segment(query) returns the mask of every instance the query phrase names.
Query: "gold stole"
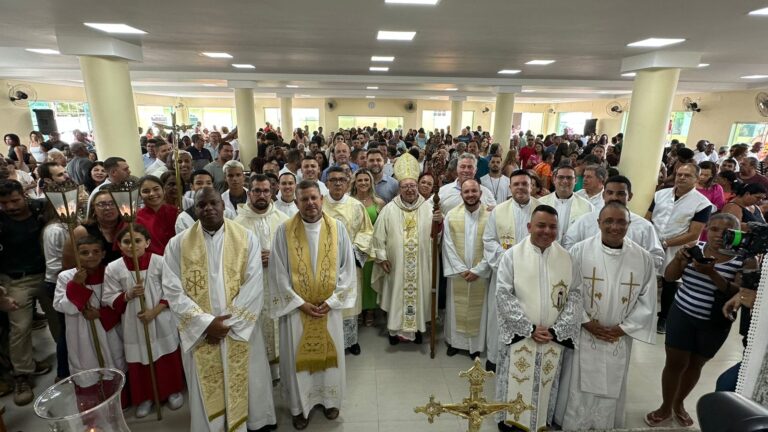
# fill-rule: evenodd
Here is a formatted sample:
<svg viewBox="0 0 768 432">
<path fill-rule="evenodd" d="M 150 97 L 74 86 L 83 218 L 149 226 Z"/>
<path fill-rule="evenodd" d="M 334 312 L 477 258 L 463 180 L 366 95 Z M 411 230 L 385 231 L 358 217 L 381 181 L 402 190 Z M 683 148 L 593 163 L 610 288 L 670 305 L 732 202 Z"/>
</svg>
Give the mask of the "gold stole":
<svg viewBox="0 0 768 432">
<path fill-rule="evenodd" d="M 483 307 L 485 302 L 487 279 L 481 278 L 471 283 L 467 282 L 461 277 L 451 277 L 451 284 L 455 309 L 456 331 L 473 337 L 479 333 Z M 459 257 L 463 262 L 465 255 L 465 205 L 461 204 L 449 212 L 447 216 L 449 229 Z M 479 217 L 473 251 L 473 262 L 467 264 L 470 268 L 475 266 L 483 259 L 483 246 L 482 237 L 488 217 L 488 213 L 482 204 Z"/>
<path fill-rule="evenodd" d="M 233 431 L 247 420 L 248 412 L 248 373 L 249 343 L 228 338 L 226 357 L 228 373 L 225 378 L 222 360 L 221 345 L 201 344 L 195 348 L 194 357 L 205 408 L 210 421 L 226 413 L 228 430 Z M 184 282 L 185 293 L 206 313 L 212 314 L 209 291 L 207 250 L 201 225 L 198 220 L 189 230 L 182 240 L 181 274 Z M 246 230 L 238 224 L 225 220 L 224 225 L 223 255 L 224 293 L 228 309 L 234 315 L 242 315 L 232 303 L 234 298 L 238 295 L 245 276 L 248 248 Z"/>
<path fill-rule="evenodd" d="M 516 226 L 517 222 L 515 218 L 514 206 L 519 205 L 511 198 L 495 207 L 496 231 L 499 242 L 505 250 L 516 244 L 521 240 L 516 238 Z M 529 203 L 529 213 L 539 205 L 539 201 L 531 196 Z"/>
<path fill-rule="evenodd" d="M 337 253 L 338 237 L 336 220 L 323 213 L 318 249 L 317 266 L 318 274 L 311 267 L 312 261 L 310 255 L 309 245 L 303 221 L 298 214 L 286 222 L 286 240 L 289 247 L 289 263 L 291 271 L 291 281 L 293 289 L 305 302 L 315 305 L 321 304 L 333 294 L 337 284 Z M 303 331 L 296 357 L 296 371 L 320 372 L 338 365 L 336 348 L 327 327 L 328 315 L 317 318 L 301 312 Z"/>
</svg>

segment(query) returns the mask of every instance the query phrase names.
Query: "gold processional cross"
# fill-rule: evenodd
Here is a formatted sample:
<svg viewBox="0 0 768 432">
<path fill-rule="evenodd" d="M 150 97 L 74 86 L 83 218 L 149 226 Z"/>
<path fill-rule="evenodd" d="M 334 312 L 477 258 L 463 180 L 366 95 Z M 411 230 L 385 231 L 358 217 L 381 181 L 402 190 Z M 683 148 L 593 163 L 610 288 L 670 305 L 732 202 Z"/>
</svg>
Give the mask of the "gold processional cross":
<svg viewBox="0 0 768 432">
<path fill-rule="evenodd" d="M 591 309 L 594 309 L 595 297 L 599 299 L 603 296 L 600 292 L 595 293 L 595 281 L 605 281 L 601 278 L 597 278 L 596 273 L 596 267 L 593 267 L 593 272 L 591 277 L 584 277 L 585 280 L 591 280 Z"/>
<path fill-rule="evenodd" d="M 517 418 L 524 412 L 536 408 L 531 405 L 523 403 L 520 393 L 516 400 L 507 402 L 488 402 L 483 394 L 485 378 L 494 376 L 494 373 L 484 370 L 478 357 L 470 370 L 460 372 L 459 376 L 468 378 L 470 385 L 470 396 L 463 399 L 462 404 L 441 404 L 432 394 L 427 405 L 415 408 L 413 412 L 427 414 L 430 425 L 434 422 L 434 418 L 443 413 L 447 413 L 468 419 L 468 432 L 479 432 L 485 417 L 506 409 Z"/>
<path fill-rule="evenodd" d="M 626 312 L 628 313 L 629 312 L 630 302 L 632 298 L 634 287 L 638 287 L 641 285 L 638 283 L 634 283 L 633 276 L 633 272 L 630 273 L 630 278 L 629 282 L 623 283 L 620 284 L 623 286 L 628 286 L 629 288 L 629 293 L 627 297 L 622 297 L 622 303 L 626 303 Z"/>
</svg>

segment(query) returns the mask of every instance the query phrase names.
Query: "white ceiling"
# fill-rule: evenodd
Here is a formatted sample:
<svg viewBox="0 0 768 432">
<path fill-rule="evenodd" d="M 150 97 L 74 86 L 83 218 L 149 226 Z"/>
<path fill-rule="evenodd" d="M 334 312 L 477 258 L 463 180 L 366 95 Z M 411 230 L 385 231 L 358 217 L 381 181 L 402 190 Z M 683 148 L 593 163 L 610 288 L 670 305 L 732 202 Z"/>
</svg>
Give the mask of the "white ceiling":
<svg viewBox="0 0 768 432">
<path fill-rule="evenodd" d="M 620 77 L 621 59 L 651 51 L 646 48 L 629 48 L 627 43 L 651 37 L 679 37 L 687 40 L 666 50 L 700 52 L 707 68 L 682 71 L 679 92 L 730 90 L 763 87 L 768 80 L 755 82 L 739 78 L 744 75 L 768 73 L 768 47 L 765 43 L 768 17 L 747 16 L 748 11 L 768 6 L 768 0 L 695 0 L 442 0 L 436 7 L 388 5 L 382 0 L 223 0 L 216 2 L 197 0 L 130 0 L 0 0 L 0 77 L 82 85 L 77 58 L 70 56 L 51 56 L 25 52 L 24 48 L 58 48 L 56 33 L 79 34 L 100 38 L 104 34 L 81 25 L 85 22 L 122 22 L 146 31 L 146 35 L 121 39 L 142 45 L 144 62 L 130 64 L 135 91 L 176 96 L 230 96 L 227 81 L 255 81 L 257 94 L 270 96 L 285 91 L 316 97 L 357 97 L 374 94 L 379 97 L 442 98 L 458 95 L 482 99 L 492 98 L 495 86 L 518 85 L 536 92 L 524 95 L 527 100 L 614 98 L 631 89 L 632 79 Z M 417 30 L 413 43 L 376 41 L 377 30 Z M 395 55 L 389 73 L 369 73 L 371 55 Z M 198 55 L 202 51 L 223 51 L 234 55 L 234 59 L 212 59 Z M 556 59 L 550 66 L 528 66 L 523 63 L 533 59 Z M 251 63 L 257 68 L 246 72 L 232 68 L 230 63 Z M 500 69 L 522 69 L 519 75 L 499 76 Z M 379 91 L 365 91 L 366 85 L 378 85 Z M 298 85 L 299 89 L 285 89 L 286 84 Z"/>
</svg>

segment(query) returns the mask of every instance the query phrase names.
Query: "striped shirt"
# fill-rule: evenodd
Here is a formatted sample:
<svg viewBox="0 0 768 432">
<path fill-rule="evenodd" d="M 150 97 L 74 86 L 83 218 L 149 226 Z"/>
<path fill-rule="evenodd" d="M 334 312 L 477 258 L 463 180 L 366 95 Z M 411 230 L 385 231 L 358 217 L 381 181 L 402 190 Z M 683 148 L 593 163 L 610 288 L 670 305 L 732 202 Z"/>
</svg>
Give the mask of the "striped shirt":
<svg viewBox="0 0 768 432">
<path fill-rule="evenodd" d="M 703 320 L 710 320 L 711 309 L 714 301 L 714 293 L 718 288 L 707 275 L 697 272 L 694 268 L 692 263 L 688 263 L 685 268 L 682 277 L 682 284 L 675 296 L 675 302 L 682 311 L 695 318 Z M 742 269 L 743 261 L 743 257 L 738 256 L 728 261 L 715 265 L 715 270 L 727 281 L 732 282 L 738 272 Z M 697 245 L 702 251 L 707 242 L 698 242 Z"/>
</svg>

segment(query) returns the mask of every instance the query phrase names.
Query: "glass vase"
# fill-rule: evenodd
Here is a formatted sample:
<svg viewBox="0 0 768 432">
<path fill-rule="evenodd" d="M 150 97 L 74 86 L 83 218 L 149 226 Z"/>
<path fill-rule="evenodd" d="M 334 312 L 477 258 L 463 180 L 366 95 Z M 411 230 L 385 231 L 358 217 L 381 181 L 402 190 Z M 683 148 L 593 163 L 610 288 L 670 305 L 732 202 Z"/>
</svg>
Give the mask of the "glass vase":
<svg viewBox="0 0 768 432">
<path fill-rule="evenodd" d="M 48 389 L 35 400 L 34 407 L 36 415 L 47 423 L 49 432 L 129 432 L 130 430 L 125 422 L 121 405 L 121 392 L 125 384 L 125 376 L 121 371 L 114 369 L 93 369 L 75 374 L 57 383 Z"/>
</svg>

